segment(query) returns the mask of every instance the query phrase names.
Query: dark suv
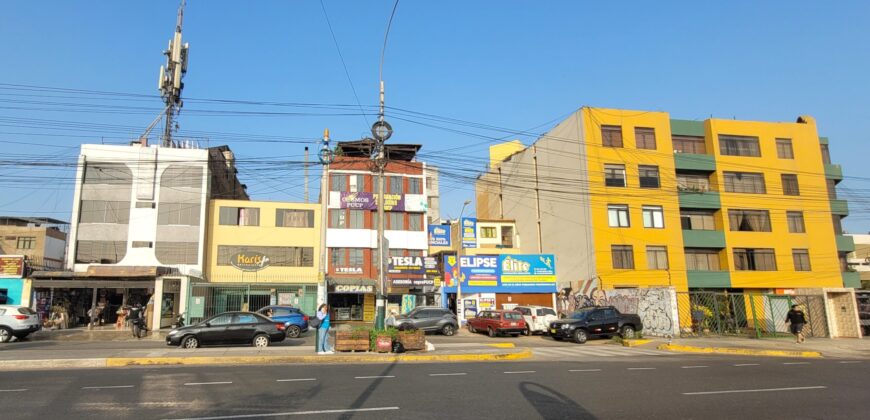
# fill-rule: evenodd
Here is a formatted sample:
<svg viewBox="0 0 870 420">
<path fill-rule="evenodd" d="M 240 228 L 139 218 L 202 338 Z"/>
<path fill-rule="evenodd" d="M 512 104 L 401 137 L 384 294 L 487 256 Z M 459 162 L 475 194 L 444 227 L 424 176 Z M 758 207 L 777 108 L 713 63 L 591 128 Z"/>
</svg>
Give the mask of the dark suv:
<svg viewBox="0 0 870 420">
<path fill-rule="evenodd" d="M 458 325 L 456 316 L 450 311 L 446 309 L 434 307 L 418 307 L 406 314 L 402 315 L 397 315 L 395 321 L 395 326 L 400 329 L 418 329 L 426 331 L 440 332 L 447 336 L 451 336 L 456 332 Z"/>
<path fill-rule="evenodd" d="M 549 327 L 549 333 L 556 340 L 571 339 L 580 344 L 585 343 L 589 337 L 607 337 L 618 334 L 625 338 L 634 338 L 637 331 L 643 328 L 640 318 L 634 314 L 622 314 L 612 306 L 590 307 L 580 309 L 572 314 L 569 318 L 558 320 L 551 323 Z"/>
</svg>

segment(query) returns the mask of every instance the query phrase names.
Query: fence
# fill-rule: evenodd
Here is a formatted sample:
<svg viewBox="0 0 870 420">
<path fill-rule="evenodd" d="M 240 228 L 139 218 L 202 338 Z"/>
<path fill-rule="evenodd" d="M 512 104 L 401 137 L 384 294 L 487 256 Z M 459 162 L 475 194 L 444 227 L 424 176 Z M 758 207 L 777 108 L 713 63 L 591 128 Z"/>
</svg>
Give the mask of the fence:
<svg viewBox="0 0 870 420">
<path fill-rule="evenodd" d="M 680 336 L 685 337 L 714 336 L 734 336 L 771 337 L 790 335 L 785 319 L 791 305 L 796 304 L 805 312 L 807 323 L 803 331 L 806 337 L 828 337 L 824 297 L 820 295 L 785 295 L 714 292 L 678 292 L 677 297 L 678 316 L 680 321 Z"/>
<path fill-rule="evenodd" d="M 256 311 L 266 306 L 279 304 L 298 307 L 308 314 L 312 314 L 316 311 L 317 284 L 234 284 L 192 283 L 188 300 L 187 323 L 197 322 L 217 314 L 228 311 Z"/>
</svg>

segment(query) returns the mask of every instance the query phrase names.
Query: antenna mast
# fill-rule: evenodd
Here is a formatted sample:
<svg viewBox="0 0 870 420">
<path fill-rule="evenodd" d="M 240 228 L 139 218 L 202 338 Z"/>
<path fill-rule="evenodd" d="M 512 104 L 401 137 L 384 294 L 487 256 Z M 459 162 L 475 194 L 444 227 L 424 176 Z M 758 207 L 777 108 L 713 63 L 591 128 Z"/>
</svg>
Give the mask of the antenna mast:
<svg viewBox="0 0 870 420">
<path fill-rule="evenodd" d="M 166 147 L 173 147 L 172 135 L 173 125 L 178 125 L 174 120 L 183 105 L 181 98 L 181 93 L 184 86 L 182 82 L 183 75 L 187 73 L 189 43 L 182 43 L 182 36 L 183 14 L 186 1 L 182 0 L 178 10 L 177 22 L 173 38 L 169 42 L 168 48 L 163 53 L 167 58 L 166 66 L 161 66 L 158 86 L 163 100 L 166 105 L 164 124 L 164 129 L 162 145 Z"/>
</svg>

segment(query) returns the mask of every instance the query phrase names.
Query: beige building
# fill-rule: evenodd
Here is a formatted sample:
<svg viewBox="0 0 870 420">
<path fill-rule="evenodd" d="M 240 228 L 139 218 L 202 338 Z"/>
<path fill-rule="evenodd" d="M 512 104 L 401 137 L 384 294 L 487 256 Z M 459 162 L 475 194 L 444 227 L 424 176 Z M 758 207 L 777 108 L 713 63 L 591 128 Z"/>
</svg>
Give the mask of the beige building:
<svg viewBox="0 0 870 420">
<path fill-rule="evenodd" d="M 35 269 L 57 269 L 63 267 L 67 236 L 66 232 L 68 223 L 50 218 L 36 217 L 0 216 L 0 254 L 24 255 L 28 260 L 29 266 Z"/>
</svg>

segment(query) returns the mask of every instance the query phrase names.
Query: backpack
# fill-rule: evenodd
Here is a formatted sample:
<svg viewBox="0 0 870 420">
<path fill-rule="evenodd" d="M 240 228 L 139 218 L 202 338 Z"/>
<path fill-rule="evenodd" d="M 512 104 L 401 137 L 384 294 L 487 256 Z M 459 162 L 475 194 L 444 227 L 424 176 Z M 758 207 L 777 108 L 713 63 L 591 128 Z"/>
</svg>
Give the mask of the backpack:
<svg viewBox="0 0 870 420">
<path fill-rule="evenodd" d="M 316 317 L 314 317 L 309 319 L 309 326 L 316 329 L 319 329 L 321 325 L 322 321 L 322 320 Z"/>
<path fill-rule="evenodd" d="M 393 343 L 393 345 L 392 349 L 393 353 L 404 353 L 405 351 L 404 345 L 400 342 L 397 341 Z"/>
</svg>

